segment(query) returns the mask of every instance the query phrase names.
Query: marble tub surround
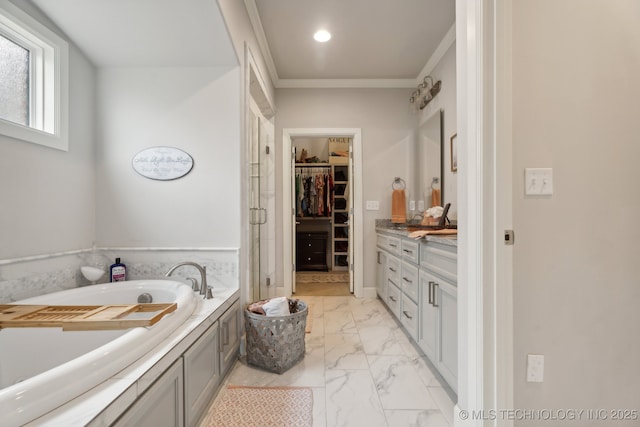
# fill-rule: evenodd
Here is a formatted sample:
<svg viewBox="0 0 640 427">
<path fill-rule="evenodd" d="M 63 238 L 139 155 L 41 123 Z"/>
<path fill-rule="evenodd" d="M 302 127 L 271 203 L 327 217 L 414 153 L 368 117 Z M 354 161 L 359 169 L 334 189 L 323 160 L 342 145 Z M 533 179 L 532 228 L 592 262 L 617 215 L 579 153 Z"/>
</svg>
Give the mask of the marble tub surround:
<svg viewBox="0 0 640 427">
<path fill-rule="evenodd" d="M 207 267 L 207 281 L 214 289 L 223 288 L 237 289 L 239 285 L 238 280 L 239 251 L 235 249 L 212 249 L 148 248 L 104 249 L 89 249 L 8 260 L 0 260 L 0 303 L 9 303 L 28 298 L 91 284 L 81 274 L 80 267 L 84 265 L 98 266 L 108 271 L 97 283 L 109 282 L 108 269 L 118 256 L 127 266 L 128 279 L 133 280 L 138 279 L 161 278 L 176 263 L 184 261 L 193 261 Z M 195 277 L 200 281 L 198 272 L 185 267 L 177 270 L 171 278 L 189 283 L 185 277 Z"/>
<path fill-rule="evenodd" d="M 274 374 L 246 364 L 243 360 L 237 362 L 225 383 L 233 385 L 256 386 L 304 386 L 313 388 L 314 426 L 410 426 L 448 427 L 453 425 L 453 401 L 426 359 L 414 346 L 384 305 L 377 299 L 359 299 L 349 296 L 322 297 L 297 296 L 312 306 L 313 328 L 306 338 L 306 353 L 302 361 L 283 374 Z"/>
<path fill-rule="evenodd" d="M 235 289 L 221 289 L 213 299 L 205 300 L 198 299 L 199 305 L 183 325 L 171 334 L 152 351 L 148 353 L 131 365 L 101 384 L 73 400 L 26 425 L 30 427 L 41 426 L 109 426 L 141 395 L 173 364 L 175 360 L 189 348 L 201 334 L 209 328 L 239 297 L 239 291 Z"/>
</svg>

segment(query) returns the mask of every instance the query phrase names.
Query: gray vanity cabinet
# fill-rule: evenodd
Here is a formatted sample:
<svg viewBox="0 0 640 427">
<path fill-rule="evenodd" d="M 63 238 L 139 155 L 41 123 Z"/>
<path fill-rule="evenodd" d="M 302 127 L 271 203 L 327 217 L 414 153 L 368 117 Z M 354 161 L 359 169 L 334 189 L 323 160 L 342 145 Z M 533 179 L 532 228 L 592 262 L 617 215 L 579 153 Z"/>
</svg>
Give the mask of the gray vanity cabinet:
<svg viewBox="0 0 640 427">
<path fill-rule="evenodd" d="M 416 342 L 418 338 L 419 318 L 418 302 L 419 300 L 419 276 L 418 272 L 419 252 L 419 245 L 416 241 L 407 239 L 401 239 L 401 256 L 402 258 L 400 279 L 402 294 L 402 299 L 400 320 L 405 329 Z"/>
<path fill-rule="evenodd" d="M 428 357 L 454 391 L 457 390 L 457 246 L 449 244 L 435 242 L 431 240 L 418 242 L 407 237 L 401 237 L 396 234 L 379 233 L 377 235 L 377 273 L 376 286 L 378 295 L 398 319 L 405 330 Z"/>
<path fill-rule="evenodd" d="M 438 330 L 438 307 L 433 304 L 433 282 L 429 273 L 421 269 L 419 279 L 421 316 L 420 317 L 420 328 L 418 343 L 420 347 L 428 358 L 435 364 L 436 358 L 436 350 L 437 340 L 439 335 Z"/>
<path fill-rule="evenodd" d="M 420 291 L 421 311 L 420 330 L 418 344 L 433 363 L 455 392 L 457 389 L 457 252 L 455 247 L 434 243 L 425 243 L 421 245 L 420 256 L 421 261 L 420 278 Z"/>
<path fill-rule="evenodd" d="M 220 353 L 220 371 L 223 377 L 236 360 L 240 342 L 240 319 L 241 313 L 239 300 L 233 304 L 219 319 L 220 329 L 220 343 L 219 347 Z"/>
<path fill-rule="evenodd" d="M 185 383 L 185 405 L 186 409 L 185 418 L 186 425 L 190 427 L 195 425 L 209 404 L 211 399 L 215 393 L 216 387 L 220 381 L 221 375 L 219 359 L 220 355 L 218 344 L 219 340 L 219 329 L 217 321 L 185 352 L 183 356 Z"/>
<path fill-rule="evenodd" d="M 183 372 L 182 358 L 179 358 L 168 370 L 164 372 L 148 390 L 118 419 L 114 425 L 118 427 L 184 427 Z"/>
<path fill-rule="evenodd" d="M 386 272 L 387 268 L 387 252 L 378 247 L 377 252 L 377 260 L 376 289 L 378 297 L 383 301 L 387 301 L 388 293 L 388 288 Z"/>
</svg>

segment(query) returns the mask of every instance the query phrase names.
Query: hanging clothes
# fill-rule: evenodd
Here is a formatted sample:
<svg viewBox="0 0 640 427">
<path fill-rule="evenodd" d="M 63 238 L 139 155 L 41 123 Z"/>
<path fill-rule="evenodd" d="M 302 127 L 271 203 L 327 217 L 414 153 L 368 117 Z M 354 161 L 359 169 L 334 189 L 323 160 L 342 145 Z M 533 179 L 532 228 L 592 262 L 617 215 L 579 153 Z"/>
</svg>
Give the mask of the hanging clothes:
<svg viewBox="0 0 640 427">
<path fill-rule="evenodd" d="M 301 217 L 330 217 L 333 209 L 333 179 L 330 172 L 330 167 L 296 167 L 295 184 L 296 216 Z"/>
</svg>

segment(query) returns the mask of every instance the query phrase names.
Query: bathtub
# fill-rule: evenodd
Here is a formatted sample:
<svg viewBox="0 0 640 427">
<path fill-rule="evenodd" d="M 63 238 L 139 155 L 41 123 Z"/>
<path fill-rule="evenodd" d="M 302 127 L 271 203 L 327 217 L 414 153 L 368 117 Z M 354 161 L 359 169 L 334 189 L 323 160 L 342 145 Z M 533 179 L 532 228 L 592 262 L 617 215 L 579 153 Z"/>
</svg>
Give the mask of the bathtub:
<svg viewBox="0 0 640 427">
<path fill-rule="evenodd" d="M 23 304 L 73 305 L 136 304 L 139 294 L 150 293 L 154 303 L 177 302 L 177 310 L 165 316 L 152 327 L 138 327 L 122 330 L 92 331 L 64 331 L 60 328 L 8 328 L 0 330 L 0 410 L 3 425 L 22 425 L 48 412 L 78 396 L 118 373 L 151 350 L 189 318 L 200 301 L 190 287 L 180 282 L 169 280 L 137 280 L 123 282 L 89 286 L 22 300 L 16 303 Z"/>
</svg>

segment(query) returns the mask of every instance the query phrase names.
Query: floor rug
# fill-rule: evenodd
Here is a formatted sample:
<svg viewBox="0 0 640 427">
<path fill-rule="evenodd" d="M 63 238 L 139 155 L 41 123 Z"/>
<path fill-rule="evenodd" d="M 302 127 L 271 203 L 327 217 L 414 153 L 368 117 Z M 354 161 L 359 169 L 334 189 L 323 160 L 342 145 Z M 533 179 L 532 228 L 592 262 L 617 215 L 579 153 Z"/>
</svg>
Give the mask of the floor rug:
<svg viewBox="0 0 640 427">
<path fill-rule="evenodd" d="M 349 272 L 319 272 L 309 271 L 307 272 L 296 272 L 296 283 L 338 283 L 349 282 Z"/>
<path fill-rule="evenodd" d="M 249 426 L 272 427 L 294 427 L 313 426 L 313 396 L 311 388 L 305 387 L 249 387 L 228 385 L 214 402 L 200 427 L 245 427 Z"/>
<path fill-rule="evenodd" d="M 343 283 L 296 283 L 296 288 L 295 297 L 304 300 L 304 296 L 347 296 L 351 295 L 349 288 L 349 282 Z"/>
</svg>

